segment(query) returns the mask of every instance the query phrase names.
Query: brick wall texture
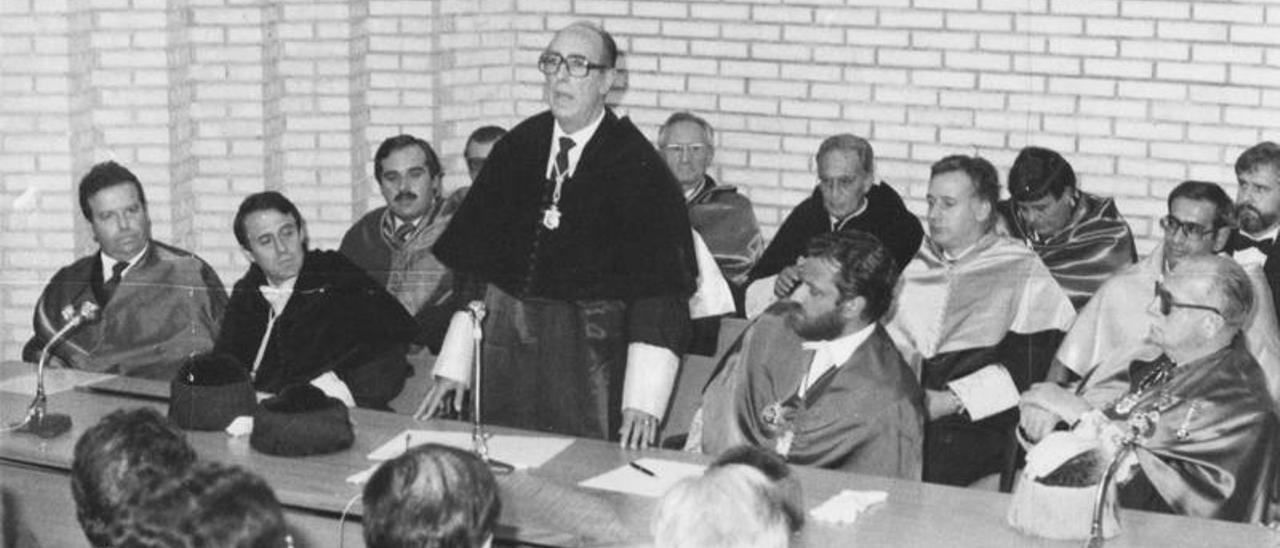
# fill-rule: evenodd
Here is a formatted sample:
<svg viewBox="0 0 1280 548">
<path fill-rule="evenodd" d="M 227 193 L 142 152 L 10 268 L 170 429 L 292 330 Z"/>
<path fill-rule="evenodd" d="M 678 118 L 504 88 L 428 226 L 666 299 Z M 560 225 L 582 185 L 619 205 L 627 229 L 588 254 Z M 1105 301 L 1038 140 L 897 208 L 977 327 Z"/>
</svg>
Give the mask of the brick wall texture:
<svg viewBox="0 0 1280 548">
<path fill-rule="evenodd" d="M 876 150 L 879 173 L 921 214 L 929 163 L 951 153 L 983 154 L 1004 172 L 1019 148 L 1033 143 L 1059 150 L 1074 164 L 1084 190 L 1115 197 L 1146 252 L 1157 242 L 1166 192 L 1183 179 L 1214 180 L 1234 193 L 1232 162 L 1245 147 L 1280 136 L 1280 1 L 1086 0 L 767 0 L 691 1 L 598 0 L 2 0 L 0 15 L 0 360 L 17 360 L 40 288 L 59 266 L 96 249 L 75 200 L 78 180 L 92 163 L 113 158 L 137 172 L 147 190 L 155 237 L 197 252 L 212 264 L 229 287 L 247 267 L 229 228 L 234 209 L 246 193 L 280 189 L 296 201 L 309 222 L 313 246 L 332 249 L 354 217 L 380 204 L 369 161 L 380 140 L 403 131 L 427 138 L 442 156 L 450 189 L 467 184 L 461 147 L 472 128 L 491 123 L 507 126 L 544 108 L 534 59 L 556 29 L 579 18 L 598 22 L 614 34 L 625 53 L 626 84 L 611 100 L 651 135 L 671 111 L 688 109 L 704 116 L 718 128 L 715 176 L 747 192 L 768 235 L 815 184 L 812 155 L 824 136 L 847 131 L 869 138 Z"/>
</svg>

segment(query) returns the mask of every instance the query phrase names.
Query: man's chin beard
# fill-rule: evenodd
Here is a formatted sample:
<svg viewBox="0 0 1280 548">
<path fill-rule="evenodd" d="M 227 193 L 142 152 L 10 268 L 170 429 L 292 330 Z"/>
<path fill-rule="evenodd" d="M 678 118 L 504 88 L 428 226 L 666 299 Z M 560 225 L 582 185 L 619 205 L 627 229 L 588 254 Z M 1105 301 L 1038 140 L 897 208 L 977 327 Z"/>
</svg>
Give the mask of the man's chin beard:
<svg viewBox="0 0 1280 548">
<path fill-rule="evenodd" d="M 802 339 L 808 341 L 823 341 L 836 339 L 843 334 L 844 325 L 836 314 L 825 314 L 811 320 L 807 320 L 799 313 L 794 312 L 787 315 L 785 324 Z"/>
</svg>

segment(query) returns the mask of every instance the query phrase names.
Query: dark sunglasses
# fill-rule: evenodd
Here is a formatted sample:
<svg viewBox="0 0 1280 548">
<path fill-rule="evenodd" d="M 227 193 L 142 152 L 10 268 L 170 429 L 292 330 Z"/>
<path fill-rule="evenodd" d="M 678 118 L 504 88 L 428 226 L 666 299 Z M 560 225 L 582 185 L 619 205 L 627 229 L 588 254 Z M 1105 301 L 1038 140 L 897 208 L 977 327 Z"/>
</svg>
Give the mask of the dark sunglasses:
<svg viewBox="0 0 1280 548">
<path fill-rule="evenodd" d="M 1159 301 L 1159 309 L 1162 315 L 1167 316 L 1171 313 L 1173 308 L 1183 308 L 1203 310 L 1213 312 L 1220 316 L 1224 315 L 1218 308 L 1210 306 L 1178 302 L 1173 297 L 1165 288 L 1161 282 L 1157 281 L 1155 284 L 1155 293 Z"/>
</svg>

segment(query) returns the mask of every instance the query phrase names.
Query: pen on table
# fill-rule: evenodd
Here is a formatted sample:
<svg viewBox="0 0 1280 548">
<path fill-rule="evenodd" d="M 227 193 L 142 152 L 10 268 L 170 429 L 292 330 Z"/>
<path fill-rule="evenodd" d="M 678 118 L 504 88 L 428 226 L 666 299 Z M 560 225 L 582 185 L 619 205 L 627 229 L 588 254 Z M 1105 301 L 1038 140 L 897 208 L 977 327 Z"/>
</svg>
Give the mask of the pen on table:
<svg viewBox="0 0 1280 548">
<path fill-rule="evenodd" d="M 648 476 L 652 477 L 656 477 L 656 473 L 649 469 L 639 464 L 635 461 L 630 461 L 628 464 L 630 467 Z"/>
</svg>

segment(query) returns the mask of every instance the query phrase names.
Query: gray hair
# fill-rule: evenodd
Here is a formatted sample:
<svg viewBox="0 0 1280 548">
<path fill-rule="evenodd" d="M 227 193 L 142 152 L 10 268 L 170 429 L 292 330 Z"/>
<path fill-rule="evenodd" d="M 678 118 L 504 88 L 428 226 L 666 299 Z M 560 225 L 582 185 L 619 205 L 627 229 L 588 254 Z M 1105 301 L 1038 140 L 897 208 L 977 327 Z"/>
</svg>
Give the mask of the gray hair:
<svg viewBox="0 0 1280 548">
<path fill-rule="evenodd" d="M 874 176 L 875 170 L 875 161 L 873 148 L 866 139 L 847 133 L 830 136 L 821 143 L 815 157 L 815 163 L 820 164 L 822 158 L 830 152 L 839 151 L 854 154 L 858 159 L 858 167 L 863 175 Z"/>
<path fill-rule="evenodd" d="M 1207 297 L 1214 302 L 1229 327 L 1239 329 L 1247 322 L 1251 314 L 1255 297 L 1251 281 L 1242 267 L 1232 259 L 1216 255 L 1184 257 L 1174 271 L 1174 275 L 1192 273 L 1212 278 Z"/>
<path fill-rule="evenodd" d="M 785 494 L 758 470 L 747 465 L 734 464 L 710 469 L 702 476 L 683 480 L 670 489 L 660 500 L 653 516 L 652 530 L 655 548 L 730 548 L 784 548 L 788 545 L 790 532 L 785 511 Z"/>
<path fill-rule="evenodd" d="M 680 111 L 672 114 L 662 125 L 659 131 L 658 142 L 658 148 L 664 147 L 668 141 L 670 128 L 677 123 L 687 122 L 696 124 L 701 128 L 708 146 L 714 147 L 714 128 L 703 118 L 686 111 Z"/>
</svg>

